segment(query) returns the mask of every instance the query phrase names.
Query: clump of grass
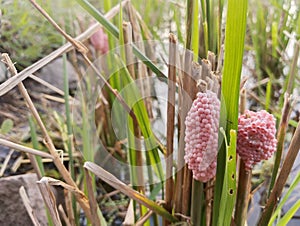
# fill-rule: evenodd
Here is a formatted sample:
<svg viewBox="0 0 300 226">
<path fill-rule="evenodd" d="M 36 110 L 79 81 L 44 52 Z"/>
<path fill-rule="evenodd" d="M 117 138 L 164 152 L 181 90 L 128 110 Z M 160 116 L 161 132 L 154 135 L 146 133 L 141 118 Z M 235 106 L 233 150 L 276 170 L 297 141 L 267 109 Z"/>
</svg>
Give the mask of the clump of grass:
<svg viewBox="0 0 300 226">
<path fill-rule="evenodd" d="M 86 218 L 94 225 L 105 225 L 110 222 L 104 219 L 95 197 L 96 185 L 94 175 L 130 198 L 133 208 L 127 212 L 127 220 L 139 224 L 150 225 L 150 217 L 155 225 L 159 225 L 158 216 L 162 217 L 165 225 L 171 224 L 191 223 L 195 225 L 229 225 L 234 221 L 239 225 L 244 225 L 247 217 L 248 202 L 251 186 L 251 172 L 245 176 L 244 169 L 245 163 L 236 157 L 239 101 L 241 95 L 241 109 L 246 109 L 245 88 L 241 93 L 241 78 L 245 41 L 256 54 L 255 77 L 259 82 L 263 78 L 268 77 L 266 90 L 259 88 L 257 99 L 263 102 L 261 108 L 276 110 L 270 107 L 275 103 L 280 103 L 279 99 L 271 100 L 275 94 L 274 87 L 280 83 L 277 79 L 287 77 L 283 70 L 283 64 L 289 36 L 283 35 L 283 31 L 297 32 L 298 12 L 294 13 L 279 7 L 278 2 L 273 1 L 269 4 L 274 8 L 272 25 L 266 20 L 265 5 L 261 2 L 256 10 L 247 0 L 219 1 L 204 1 L 188 0 L 186 6 L 178 5 L 179 9 L 186 7 L 186 16 L 185 31 L 181 31 L 182 21 L 174 19 L 177 27 L 178 41 L 172 33 L 169 37 L 169 60 L 165 60 L 169 70 L 167 74 L 155 61 L 154 46 L 133 42 L 152 37 L 159 37 L 157 29 L 152 26 L 151 18 L 145 15 L 144 22 L 132 4 L 125 0 L 110 11 L 115 13 L 119 11 L 119 19 L 111 21 L 87 0 L 76 0 L 108 33 L 108 43 L 111 49 L 120 45 L 119 52 L 112 51 L 93 64 L 93 55 L 88 53 L 88 45 L 79 41 L 91 36 L 98 29 L 96 24 L 76 40 L 68 28 L 62 28 L 48 10 L 47 6 L 30 1 L 48 21 L 47 29 L 56 28 L 55 37 L 63 36 L 69 43 L 60 48 L 18 74 L 7 53 L 2 55 L 13 76 L 0 86 L 1 96 L 17 85 L 25 100 L 42 133 L 49 154 L 12 143 L 1 138 L 0 143 L 31 154 L 52 159 L 64 182 L 47 178 L 43 178 L 40 182 L 45 189 L 43 194 L 49 210 L 49 215 L 57 225 L 61 225 L 60 211 L 66 223 L 78 224 L 79 220 L 78 214 L 80 208 L 84 210 Z M 97 75 L 95 80 L 85 77 L 79 88 L 87 95 L 73 98 L 82 104 L 78 121 L 82 120 L 82 128 L 73 127 L 82 135 L 74 141 L 71 124 L 77 124 L 71 117 L 71 109 L 66 70 L 64 76 L 64 90 L 59 93 L 64 95 L 66 118 L 56 116 L 63 139 L 64 149 L 69 155 L 68 171 L 57 154 L 57 150 L 22 81 L 24 79 L 56 57 L 72 49 L 76 49 L 92 73 Z M 184 162 L 186 142 L 184 138 L 186 130 L 185 119 L 199 91 L 203 92 L 207 89 L 214 90 L 216 98 L 220 98 L 221 106 L 218 141 L 220 149 L 217 158 L 217 175 L 201 182 L 193 179 L 193 173 Z M 259 221 L 259 225 L 268 225 L 278 214 L 276 208 L 300 146 L 298 125 L 291 140 L 286 157 L 282 158 L 286 130 L 292 107 L 291 103 L 287 98 L 284 104 L 282 119 L 279 125 L 277 155 L 266 205 Z M 135 80 L 139 79 L 145 81 L 152 75 L 168 81 L 168 110 L 166 140 L 166 146 L 156 137 L 155 132 L 151 127 L 152 113 L 150 86 L 149 82 L 134 84 Z M 107 155 L 115 157 L 118 161 L 129 165 L 131 186 L 126 184 L 95 163 L 94 154 L 102 148 L 109 150 Z M 50 184 L 63 186 L 68 194 L 66 201 L 68 207 L 66 213 L 61 208 L 57 210 L 51 193 L 46 192 Z M 296 40 L 296 47 L 289 75 L 283 87 L 291 95 L 296 75 L 300 41 Z M 82 141 L 84 165 L 73 158 L 74 150 Z M 116 126 L 125 128 L 125 140 L 119 141 L 112 129 Z M 32 163 L 40 178 L 44 175 L 41 159 L 37 158 L 37 164 L 32 157 Z M 160 11 L 166 3 L 160 8 L 158 2 L 153 1 L 153 8 L 148 2 L 143 10 L 146 14 L 156 9 Z M 299 206 L 298 201 L 280 222 L 287 222 Z M 95 98 L 97 81 L 103 84 L 101 98 Z M 175 105 L 178 96 L 179 122 L 176 128 L 175 115 Z M 93 145 L 94 139 L 100 137 L 105 145 L 100 148 Z M 37 150 L 35 129 L 31 119 L 32 140 Z M 251 33 L 251 41 L 245 39 L 247 21 Z M 259 17 L 255 20 L 246 21 L 247 12 Z M 28 24 L 26 12 L 23 21 L 18 25 L 24 28 Z M 112 6 L 109 1 L 105 1 L 104 8 L 108 11 Z M 90 107 L 98 106 L 96 114 L 90 114 Z M 165 173 L 162 164 L 162 158 L 167 159 Z M 177 6 L 176 3 L 169 3 L 174 13 Z M 0 129 L 5 131 L 9 126 L 7 121 Z M 184 44 L 185 50 L 181 51 L 177 42 Z M 90 122 L 95 123 L 97 134 L 93 131 Z M 69 192 L 74 194 L 72 209 Z M 225 25 L 221 19 L 227 9 Z M 287 0 L 285 5 L 293 5 L 293 0 Z M 237 172 L 246 178 L 236 178 Z M 177 128 L 179 137 L 173 137 Z M 116 123 L 111 120 L 111 114 L 116 119 Z M 299 182 L 297 178 L 291 189 Z M 236 194 L 244 188 L 244 193 Z M 221 33 L 224 25 L 225 33 Z M 280 160 L 283 164 L 280 170 Z M 164 22 L 160 20 L 157 25 Z M 143 99 L 145 92 L 147 97 Z M 278 208 L 282 208 L 282 202 Z"/>
</svg>

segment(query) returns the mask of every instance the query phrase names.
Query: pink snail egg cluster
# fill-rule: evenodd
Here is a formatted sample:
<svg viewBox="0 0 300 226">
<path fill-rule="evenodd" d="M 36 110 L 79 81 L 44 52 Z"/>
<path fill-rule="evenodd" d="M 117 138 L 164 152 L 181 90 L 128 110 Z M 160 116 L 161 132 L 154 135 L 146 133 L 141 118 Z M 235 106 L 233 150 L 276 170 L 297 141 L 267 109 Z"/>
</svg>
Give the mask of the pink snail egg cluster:
<svg viewBox="0 0 300 226">
<path fill-rule="evenodd" d="M 106 34 L 102 28 L 101 27 L 98 31 L 93 34 L 90 38 L 91 43 L 94 48 L 102 54 L 103 54 L 107 53 L 109 49 L 108 38 L 107 34 Z"/>
<path fill-rule="evenodd" d="M 220 112 L 220 102 L 216 94 L 208 90 L 206 93 L 199 92 L 196 98 L 193 103 L 191 108 L 187 115 L 185 122 L 186 127 L 185 136 L 185 154 L 184 159 L 187 164 L 189 169 L 192 170 L 193 178 L 202 182 L 206 182 L 214 177 L 216 173 L 216 159 L 218 147 L 219 114 Z"/>
<path fill-rule="evenodd" d="M 242 159 L 244 160 L 246 169 L 251 170 L 254 164 L 258 163 L 262 160 L 266 160 L 271 157 L 276 150 L 277 141 L 275 137 L 276 132 L 275 121 L 274 116 L 263 110 L 256 112 L 251 111 L 247 110 L 244 114 L 239 116 L 238 123 L 238 131 L 237 148 L 237 152 Z"/>
</svg>

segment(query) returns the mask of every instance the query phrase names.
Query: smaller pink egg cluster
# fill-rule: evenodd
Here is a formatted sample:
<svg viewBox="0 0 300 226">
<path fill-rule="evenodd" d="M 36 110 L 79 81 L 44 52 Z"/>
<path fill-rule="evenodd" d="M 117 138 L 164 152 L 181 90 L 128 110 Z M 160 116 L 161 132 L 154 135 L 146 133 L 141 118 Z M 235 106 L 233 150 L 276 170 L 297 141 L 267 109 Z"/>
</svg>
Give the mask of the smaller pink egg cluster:
<svg viewBox="0 0 300 226">
<path fill-rule="evenodd" d="M 98 51 L 102 54 L 103 54 L 107 53 L 109 49 L 108 38 L 107 34 L 105 33 L 104 32 L 102 28 L 101 27 L 98 31 L 93 34 L 90 38 L 91 43 L 97 51 Z"/>
<path fill-rule="evenodd" d="M 251 170 L 254 164 L 258 163 L 262 160 L 266 160 L 271 157 L 276 150 L 277 140 L 275 136 L 276 132 L 275 119 L 273 115 L 264 110 L 256 112 L 251 111 L 247 110 L 244 114 L 239 116 L 238 123 L 238 129 L 237 152 L 240 157 L 244 160 L 246 169 Z"/>
<path fill-rule="evenodd" d="M 185 154 L 184 158 L 186 163 L 188 164 L 188 168 L 192 170 L 193 178 L 202 182 L 206 182 L 214 177 L 216 173 L 216 160 L 218 148 L 218 138 L 219 122 L 220 106 L 220 102 L 216 94 L 209 90 L 205 93 L 199 92 L 196 98 L 193 103 L 191 108 L 187 115 L 185 122 L 186 127 L 185 136 Z"/>
</svg>

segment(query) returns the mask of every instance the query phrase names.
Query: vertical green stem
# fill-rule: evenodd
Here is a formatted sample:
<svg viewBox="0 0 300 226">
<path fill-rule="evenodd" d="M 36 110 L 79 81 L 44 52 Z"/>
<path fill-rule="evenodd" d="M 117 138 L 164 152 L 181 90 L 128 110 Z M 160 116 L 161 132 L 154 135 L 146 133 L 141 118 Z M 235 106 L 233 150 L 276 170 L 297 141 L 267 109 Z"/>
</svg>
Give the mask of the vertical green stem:
<svg viewBox="0 0 300 226">
<path fill-rule="evenodd" d="M 69 83 L 68 78 L 67 63 L 66 54 L 64 54 L 63 57 L 63 61 L 64 81 L 64 96 L 65 104 L 66 116 L 67 132 L 68 138 L 67 143 L 69 159 L 69 169 L 71 173 L 72 178 L 75 179 L 74 166 L 73 161 L 72 142 L 72 126 L 70 109 L 69 96 Z"/>
<path fill-rule="evenodd" d="M 225 46 L 224 67 L 222 81 L 222 97 L 220 117 L 220 127 L 226 128 L 226 134 L 228 139 L 230 138 L 230 130 L 237 130 L 238 122 L 238 111 L 240 88 L 240 80 L 243 57 L 244 49 L 244 44 L 246 29 L 246 25 L 248 1 L 246 0 L 232 0 L 228 1 L 227 12 L 227 17 L 225 35 Z M 223 187 L 225 175 L 225 169 L 227 160 L 226 157 L 226 147 L 223 141 L 222 145 L 218 154 L 217 167 L 216 181 L 214 195 L 213 218 L 213 225 L 218 225 L 218 216 Z"/>
<path fill-rule="evenodd" d="M 277 139 L 278 143 L 277 144 L 275 160 L 273 169 L 271 179 L 268 196 L 269 196 L 273 188 L 279 169 L 283 151 L 284 145 L 284 141 L 286 133 L 286 130 L 288 123 L 289 116 L 291 111 L 291 107 L 290 98 L 288 94 L 286 92 L 285 96 L 284 105 L 283 105 L 281 121 L 280 120 L 279 129 L 277 135 Z"/>
<path fill-rule="evenodd" d="M 35 125 L 33 119 L 33 117 L 31 116 L 29 116 L 29 121 L 31 137 L 32 144 L 34 149 L 35 149 L 39 150 L 39 146 L 38 143 L 36 130 Z M 41 176 L 44 176 L 45 174 L 44 166 L 43 165 L 42 158 L 39 156 L 35 156 L 37 162 L 39 167 L 40 173 L 41 171 Z"/>
<path fill-rule="evenodd" d="M 194 226 L 195 225 L 203 225 L 201 224 L 203 221 L 203 208 L 204 206 L 202 205 L 204 198 L 203 183 L 200 182 L 196 180 L 193 180 L 192 185 L 192 198 L 191 203 L 192 201 L 191 208 L 191 220 Z"/>
<path fill-rule="evenodd" d="M 74 166 L 73 161 L 72 142 L 72 126 L 70 110 L 69 95 L 69 83 L 67 67 L 67 61 L 66 54 L 63 54 L 63 73 L 64 95 L 65 105 L 66 117 L 67 133 L 68 137 L 67 141 L 67 145 L 69 158 L 69 170 L 73 179 L 75 179 Z M 74 195 L 72 195 L 72 204 L 75 220 L 75 222 L 78 222 L 78 218 L 76 202 Z"/>
</svg>

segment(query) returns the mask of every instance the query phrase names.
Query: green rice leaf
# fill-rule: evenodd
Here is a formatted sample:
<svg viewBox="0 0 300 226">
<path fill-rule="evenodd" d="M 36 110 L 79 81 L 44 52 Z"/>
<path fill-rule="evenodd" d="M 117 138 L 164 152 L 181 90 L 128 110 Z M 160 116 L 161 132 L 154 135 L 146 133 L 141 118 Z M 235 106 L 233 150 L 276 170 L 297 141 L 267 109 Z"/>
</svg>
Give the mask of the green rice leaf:
<svg viewBox="0 0 300 226">
<path fill-rule="evenodd" d="M 226 29 L 225 34 L 225 48 L 224 65 L 222 81 L 222 98 L 220 118 L 220 127 L 226 128 L 226 132 L 227 138 L 230 138 L 230 130 L 237 130 L 238 120 L 238 111 L 240 87 L 240 81 L 244 47 L 245 34 L 246 30 L 246 20 L 248 1 L 246 0 L 228 0 Z M 220 202 L 223 190 L 224 180 L 226 177 L 225 172 L 227 160 L 226 157 L 226 146 L 223 144 L 218 154 L 217 167 L 217 172 L 214 196 L 213 219 L 213 225 L 218 225 L 218 217 L 220 209 Z M 233 141 L 227 142 L 234 146 Z"/>
</svg>

